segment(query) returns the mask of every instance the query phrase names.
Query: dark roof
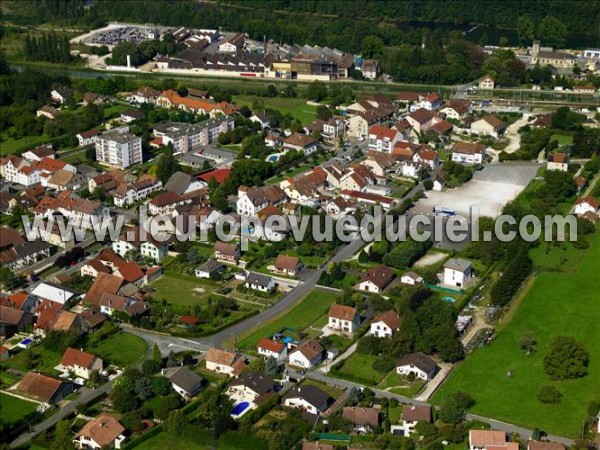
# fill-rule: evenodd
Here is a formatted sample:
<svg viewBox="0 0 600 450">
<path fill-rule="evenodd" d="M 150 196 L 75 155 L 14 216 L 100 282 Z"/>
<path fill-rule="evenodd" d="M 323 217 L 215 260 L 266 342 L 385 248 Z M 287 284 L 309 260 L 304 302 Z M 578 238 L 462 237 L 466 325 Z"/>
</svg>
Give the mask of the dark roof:
<svg viewBox="0 0 600 450">
<path fill-rule="evenodd" d="M 301 398 L 313 406 L 318 407 L 326 403 L 329 398 L 328 394 L 327 394 L 317 387 L 312 385 L 302 385 L 298 386 L 295 386 L 289 391 L 284 395 L 283 399 Z"/>
<path fill-rule="evenodd" d="M 165 369 L 165 377 L 169 379 L 174 384 L 187 392 L 192 394 L 196 392 L 200 389 L 204 379 L 199 375 L 188 368 L 184 366 Z"/>
<path fill-rule="evenodd" d="M 398 361 L 396 365 L 397 367 L 409 365 L 412 365 L 416 367 L 426 373 L 432 372 L 437 366 L 435 362 L 429 358 L 424 354 L 419 352 L 403 355 Z"/>
<path fill-rule="evenodd" d="M 217 261 L 211 260 L 213 259 L 208 259 L 208 260 L 197 268 L 197 270 L 206 271 L 204 272 L 210 273 L 209 274 L 217 271 L 222 269 L 224 266 L 223 264 Z"/>
<path fill-rule="evenodd" d="M 261 274 L 253 272 L 249 272 L 246 277 L 246 283 L 247 283 L 264 287 L 268 286 L 272 280 L 272 278 L 266 275 Z"/>
<path fill-rule="evenodd" d="M 380 289 L 384 288 L 391 282 L 395 275 L 392 269 L 384 265 L 380 265 L 380 266 L 367 270 L 362 279 L 361 282 L 369 281 L 376 285 Z"/>
<path fill-rule="evenodd" d="M 273 389 L 275 383 L 271 378 L 262 373 L 254 371 L 248 371 L 242 373 L 237 379 L 230 384 L 230 386 L 245 386 L 251 389 L 259 395 L 265 394 L 269 392 Z"/>
<path fill-rule="evenodd" d="M 169 192 L 173 192 L 179 195 L 183 194 L 191 183 L 196 180 L 186 173 L 181 172 L 177 172 L 172 175 L 164 186 L 164 189 Z"/>
</svg>

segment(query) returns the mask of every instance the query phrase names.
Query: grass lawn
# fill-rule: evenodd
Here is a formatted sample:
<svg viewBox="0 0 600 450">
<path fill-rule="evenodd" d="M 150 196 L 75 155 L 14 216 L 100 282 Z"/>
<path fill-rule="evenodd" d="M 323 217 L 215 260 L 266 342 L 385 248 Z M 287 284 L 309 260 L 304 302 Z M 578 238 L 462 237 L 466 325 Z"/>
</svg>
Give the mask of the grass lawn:
<svg viewBox="0 0 600 450">
<path fill-rule="evenodd" d="M 130 107 L 126 107 L 128 106 L 117 104 L 119 105 L 114 105 L 107 107 L 103 109 L 103 114 L 104 118 L 108 118 L 115 115 L 119 115 L 123 112 L 129 110 L 134 109 L 136 108 Z"/>
<path fill-rule="evenodd" d="M 373 369 L 372 366 L 377 357 L 373 355 L 367 355 L 356 352 L 344 361 L 344 365 L 339 371 L 340 374 L 358 378 L 375 386 L 385 376 L 381 373 Z"/>
<path fill-rule="evenodd" d="M 119 332 L 102 341 L 92 342 L 85 350 L 98 356 L 105 361 L 120 367 L 125 367 L 130 366 L 138 362 L 145 354 L 147 346 L 143 339 L 128 333 Z"/>
<path fill-rule="evenodd" d="M 153 299 L 160 301 L 164 300 L 173 305 L 185 307 L 193 306 L 199 303 L 204 303 L 208 298 L 208 294 L 213 290 L 206 285 L 199 282 L 198 279 L 191 279 L 181 276 L 174 277 L 167 274 L 156 281 L 152 283 L 151 287 L 156 290 L 153 294 Z M 200 291 L 202 288 L 203 292 Z"/>
<path fill-rule="evenodd" d="M 35 412 L 37 405 L 36 403 L 28 401 L 2 393 L 0 393 L 0 402 L 1 406 L 0 415 L 3 423 L 13 424 L 17 423 L 31 413 Z"/>
<path fill-rule="evenodd" d="M 498 337 L 490 346 L 477 350 L 455 369 L 447 381 L 433 398 L 434 403 L 439 403 L 444 396 L 459 390 L 469 392 L 475 401 L 472 412 L 532 428 L 537 427 L 547 432 L 574 438 L 579 434 L 582 421 L 587 418 L 587 406 L 590 401 L 598 398 L 598 382 L 600 375 L 600 329 L 597 325 L 600 321 L 597 292 L 600 288 L 600 238 L 597 233 L 589 248 L 578 258 L 580 265 L 574 273 L 541 272 L 509 322 L 499 328 Z M 590 356 L 588 375 L 582 379 L 552 382 L 543 370 L 543 360 L 551 338 L 559 335 L 571 336 L 585 344 Z M 561 403 L 554 405 L 544 405 L 536 399 L 541 386 L 553 383 L 563 395 Z M 519 348 L 519 341 L 524 332 L 532 332 L 537 341 L 537 351 L 528 357 Z M 510 369 L 514 373 L 510 379 L 506 374 Z"/>
<path fill-rule="evenodd" d="M 29 370 L 36 370 L 45 371 L 51 373 L 57 373 L 53 368 L 59 364 L 62 355 L 56 352 L 45 349 L 42 345 L 37 345 L 21 351 L 7 361 L 2 363 L 2 367 L 7 367 L 19 370 L 25 372 Z"/>
<path fill-rule="evenodd" d="M 330 306 L 339 296 L 339 294 L 323 290 L 316 289 L 311 292 L 298 304 L 273 321 L 252 331 L 240 341 L 239 346 L 243 349 L 254 349 L 259 340 L 264 337 L 269 337 L 287 327 L 299 331 L 303 330 L 313 323 L 323 314 L 328 310 Z"/>
<path fill-rule="evenodd" d="M 401 404 L 396 405 L 398 406 L 392 407 L 390 406 L 388 409 L 388 418 L 391 423 L 392 424 L 396 424 L 400 420 L 403 409 L 403 405 Z"/>
<path fill-rule="evenodd" d="M 141 450 L 161 450 L 172 447 L 174 443 L 174 437 L 164 431 L 134 447 L 135 448 Z M 199 449 L 197 450 L 209 449 L 212 447 L 208 446 L 202 446 L 184 439 L 182 436 L 178 436 L 176 440 L 176 446 L 178 450 L 192 450 Z"/>
<path fill-rule="evenodd" d="M 20 154 L 25 151 L 31 148 L 35 147 L 44 143 L 48 141 L 48 138 L 45 136 L 39 136 L 26 136 L 22 138 L 17 139 L 9 138 L 3 135 L 0 141 L 0 154 L 3 156 L 14 154 Z"/>
<path fill-rule="evenodd" d="M 298 120 L 304 125 L 311 123 L 316 117 L 316 106 L 311 106 L 306 104 L 306 99 L 298 98 L 292 98 L 276 97 L 272 98 L 243 95 L 238 95 L 233 98 L 235 105 L 242 106 L 246 105 L 252 108 L 253 103 L 262 105 L 266 108 L 274 109 L 279 111 L 284 115 L 288 113 Z"/>
<path fill-rule="evenodd" d="M 554 141 L 553 140 L 557 141 L 560 146 L 565 145 L 569 145 L 573 143 L 573 137 L 569 135 L 557 134 L 553 134 L 550 139 L 550 141 Z"/>
</svg>

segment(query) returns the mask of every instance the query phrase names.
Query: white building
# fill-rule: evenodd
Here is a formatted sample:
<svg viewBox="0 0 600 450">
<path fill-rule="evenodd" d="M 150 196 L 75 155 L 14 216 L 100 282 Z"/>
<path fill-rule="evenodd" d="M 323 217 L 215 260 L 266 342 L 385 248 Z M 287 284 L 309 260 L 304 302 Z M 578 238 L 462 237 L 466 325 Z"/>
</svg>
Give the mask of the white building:
<svg viewBox="0 0 600 450">
<path fill-rule="evenodd" d="M 284 395 L 283 400 L 284 406 L 301 409 L 315 415 L 325 411 L 327 408 L 329 396 L 314 385 L 300 385 L 294 387 Z"/>
<path fill-rule="evenodd" d="M 123 169 L 142 162 L 142 149 L 141 138 L 127 132 L 123 133 L 119 132 L 111 132 L 99 135 L 96 144 L 96 161 Z"/>
<path fill-rule="evenodd" d="M 397 312 L 393 310 L 390 310 L 376 315 L 373 319 L 370 326 L 370 335 L 380 338 L 391 338 L 395 332 L 399 330 L 401 323 L 401 319 Z"/>
<path fill-rule="evenodd" d="M 120 449 L 126 439 L 124 435 L 125 429 L 114 417 L 107 415 L 103 415 L 88 422 L 72 440 L 80 449 L 90 449 L 95 450 L 116 448 L 114 449 Z"/>
<path fill-rule="evenodd" d="M 267 357 L 271 357 L 275 359 L 280 362 L 287 358 L 287 348 L 285 344 L 281 342 L 277 342 L 269 339 L 263 338 L 258 342 L 257 349 L 258 354 Z"/>
<path fill-rule="evenodd" d="M 396 374 L 408 376 L 412 372 L 415 377 L 427 381 L 433 377 L 437 369 L 437 366 L 435 362 L 422 353 L 419 352 L 415 353 L 407 354 L 400 358 L 396 365 Z"/>
<path fill-rule="evenodd" d="M 443 284 L 449 286 L 464 288 L 467 283 L 473 275 L 471 262 L 460 258 L 450 258 L 444 265 L 444 269 Z"/>
<path fill-rule="evenodd" d="M 489 90 L 493 90 L 495 85 L 495 80 L 488 76 L 486 76 L 479 81 L 479 87 L 480 89 Z"/>
<path fill-rule="evenodd" d="M 401 134 L 396 130 L 382 126 L 374 125 L 369 127 L 368 142 L 368 146 L 369 150 L 387 153 L 392 153 L 395 143 L 401 140 Z"/>
<path fill-rule="evenodd" d="M 289 364 L 293 366 L 308 369 L 313 367 L 322 361 L 324 349 L 315 339 L 311 339 L 301 344 L 289 354 Z"/>
<path fill-rule="evenodd" d="M 480 164 L 485 160 L 486 152 L 485 144 L 459 141 L 454 144 L 452 154 L 452 161 L 461 163 L 474 164 Z"/>
<path fill-rule="evenodd" d="M 72 372 L 76 377 L 80 377 L 88 380 L 93 370 L 95 370 L 99 372 L 103 370 L 103 360 L 90 353 L 75 349 L 75 348 L 68 347 L 63 354 L 60 365 L 61 372 Z"/>
<path fill-rule="evenodd" d="M 578 215 L 583 215 L 588 212 L 597 213 L 599 208 L 599 202 L 595 198 L 588 196 L 589 197 L 584 197 L 577 200 L 575 204 L 574 213 Z"/>
<path fill-rule="evenodd" d="M 360 316 L 356 308 L 348 306 L 336 304 L 332 304 L 328 313 L 328 327 L 334 330 L 352 333 L 360 326 Z"/>
</svg>

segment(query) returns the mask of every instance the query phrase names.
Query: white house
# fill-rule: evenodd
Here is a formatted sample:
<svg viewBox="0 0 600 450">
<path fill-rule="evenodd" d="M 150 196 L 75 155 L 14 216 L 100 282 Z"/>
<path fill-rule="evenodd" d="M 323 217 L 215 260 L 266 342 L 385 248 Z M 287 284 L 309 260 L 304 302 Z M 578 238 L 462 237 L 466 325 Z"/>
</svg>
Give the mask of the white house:
<svg viewBox="0 0 600 450">
<path fill-rule="evenodd" d="M 173 390 L 179 394 L 183 398 L 187 401 L 199 393 L 202 388 L 204 379 L 195 372 L 184 366 L 177 366 L 164 369 L 161 372 L 171 383 Z"/>
<path fill-rule="evenodd" d="M 463 288 L 473 275 L 471 262 L 460 258 L 450 258 L 444 265 L 444 269 L 443 284 L 456 287 Z"/>
<path fill-rule="evenodd" d="M 258 354 L 267 357 L 271 357 L 275 359 L 280 362 L 287 358 L 287 346 L 283 343 L 274 341 L 269 339 L 263 338 L 258 342 L 257 349 Z"/>
<path fill-rule="evenodd" d="M 77 377 L 88 379 L 92 371 L 96 370 L 99 372 L 103 370 L 103 360 L 90 353 L 75 349 L 75 348 L 68 347 L 65 351 L 61 359 L 60 366 L 62 372 L 72 372 Z"/>
<path fill-rule="evenodd" d="M 98 130 L 94 129 L 90 129 L 92 130 L 85 131 L 78 134 L 76 136 L 78 140 L 79 144 L 79 146 L 89 145 L 90 144 L 94 144 L 98 138 L 99 134 Z"/>
<path fill-rule="evenodd" d="M 274 392 L 275 384 L 274 380 L 260 372 L 252 371 L 245 371 L 237 379 L 231 382 L 225 394 L 235 403 L 244 401 L 249 403 L 252 409 L 256 408 L 261 401 L 265 399 L 268 394 Z"/>
<path fill-rule="evenodd" d="M 380 265 L 380 266 L 367 270 L 363 276 L 363 277 L 357 288 L 362 291 L 380 293 L 391 283 L 395 275 L 393 269 L 390 268 L 384 265 Z"/>
<path fill-rule="evenodd" d="M 485 144 L 459 141 L 454 144 L 452 154 L 452 161 L 461 163 L 478 164 L 482 163 L 484 161 L 486 154 Z"/>
<path fill-rule="evenodd" d="M 251 121 L 260 124 L 261 129 L 269 128 L 270 124 L 270 120 L 267 115 L 263 112 L 259 112 L 252 115 L 249 119 Z"/>
<path fill-rule="evenodd" d="M 405 272 L 401 277 L 401 280 L 400 280 L 402 284 L 413 285 L 419 284 L 423 282 L 423 278 L 416 273 L 412 271 L 407 271 L 409 272 Z"/>
<path fill-rule="evenodd" d="M 332 304 L 328 313 L 328 327 L 334 330 L 352 333 L 360 326 L 360 316 L 356 308 L 348 306 L 336 304 Z"/>
<path fill-rule="evenodd" d="M 401 323 L 401 319 L 397 312 L 393 310 L 390 310 L 379 314 L 374 317 L 370 326 L 370 335 L 380 338 L 391 338 L 395 332 L 399 330 Z"/>
<path fill-rule="evenodd" d="M 401 140 L 401 135 L 397 130 L 378 125 L 373 125 L 369 127 L 368 142 L 368 146 L 369 150 L 387 153 L 392 153 L 395 143 Z"/>
<path fill-rule="evenodd" d="M 408 376 L 410 373 L 414 373 L 415 377 L 427 381 L 433 377 L 437 369 L 436 363 L 424 354 L 419 352 L 405 355 L 399 359 L 396 365 L 396 374 Z"/>
<path fill-rule="evenodd" d="M 236 204 L 237 213 L 243 216 L 256 216 L 259 211 L 268 206 L 269 202 L 264 189 L 251 188 L 244 186 L 240 186 L 238 189 L 238 197 Z"/>
<path fill-rule="evenodd" d="M 301 344 L 289 354 L 289 364 L 300 368 L 309 369 L 313 367 L 317 364 L 322 361 L 324 349 L 315 339 L 311 339 Z"/>
<path fill-rule="evenodd" d="M 577 200 L 575 204 L 574 213 L 578 215 L 583 215 L 588 212 L 597 213 L 599 208 L 599 202 L 595 198 L 588 196 L 589 197 L 584 197 Z"/>
<path fill-rule="evenodd" d="M 245 282 L 245 287 L 251 289 L 257 290 L 261 292 L 268 292 L 275 288 L 276 285 L 273 279 L 269 276 L 253 272 L 247 272 Z"/>
<path fill-rule="evenodd" d="M 472 122 L 470 129 L 474 133 L 481 135 L 488 135 L 497 138 L 503 133 L 507 126 L 499 119 L 493 115 L 488 115 L 476 121 Z"/>
<path fill-rule="evenodd" d="M 560 152 L 553 152 L 548 156 L 547 165 L 547 170 L 554 170 L 567 172 L 569 167 L 569 162 L 570 158 L 568 153 Z"/>
<path fill-rule="evenodd" d="M 408 436 L 415 431 L 416 425 L 420 422 L 424 422 L 431 423 L 432 417 L 431 410 L 431 406 L 427 405 L 405 405 L 403 409 L 399 425 L 393 425 L 390 430 L 392 434 Z"/>
<path fill-rule="evenodd" d="M 493 90 L 495 85 L 495 83 L 494 79 L 488 76 L 486 76 L 479 81 L 479 87 L 480 89 L 489 90 Z"/>
<path fill-rule="evenodd" d="M 114 417 L 105 414 L 97 418 L 90 420 L 73 439 L 73 443 L 80 449 L 91 449 L 95 450 L 106 449 L 120 449 L 126 439 L 124 435 L 125 429 Z"/>
<path fill-rule="evenodd" d="M 206 354 L 205 359 L 206 369 L 218 373 L 229 375 L 237 375 L 242 371 L 246 364 L 245 358 L 234 353 L 212 347 Z"/>
<path fill-rule="evenodd" d="M 315 415 L 325 411 L 327 407 L 329 396 L 314 385 L 300 385 L 294 387 L 284 395 L 283 400 L 284 406 L 300 409 Z"/>
<path fill-rule="evenodd" d="M 495 449 L 499 447 L 506 447 L 507 441 L 506 432 L 494 430 L 469 430 L 469 450 L 485 450 L 489 447 L 493 447 Z"/>
</svg>

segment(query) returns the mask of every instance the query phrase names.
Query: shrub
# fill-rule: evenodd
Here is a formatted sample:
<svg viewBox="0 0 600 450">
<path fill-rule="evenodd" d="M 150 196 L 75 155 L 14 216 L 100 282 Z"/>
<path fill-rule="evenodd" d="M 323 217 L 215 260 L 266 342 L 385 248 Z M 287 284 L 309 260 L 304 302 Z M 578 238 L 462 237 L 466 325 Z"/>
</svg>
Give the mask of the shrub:
<svg viewBox="0 0 600 450">
<path fill-rule="evenodd" d="M 583 344 L 571 337 L 567 336 L 556 336 L 550 343 L 549 351 L 544 358 L 544 368 L 547 375 L 554 380 L 562 380 L 580 378 L 587 375 L 587 368 L 589 361 L 589 354 Z"/>
<path fill-rule="evenodd" d="M 562 397 L 562 393 L 553 385 L 544 385 L 540 390 L 537 397 L 540 402 L 548 404 L 556 404 L 560 403 Z"/>
</svg>

